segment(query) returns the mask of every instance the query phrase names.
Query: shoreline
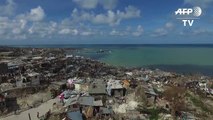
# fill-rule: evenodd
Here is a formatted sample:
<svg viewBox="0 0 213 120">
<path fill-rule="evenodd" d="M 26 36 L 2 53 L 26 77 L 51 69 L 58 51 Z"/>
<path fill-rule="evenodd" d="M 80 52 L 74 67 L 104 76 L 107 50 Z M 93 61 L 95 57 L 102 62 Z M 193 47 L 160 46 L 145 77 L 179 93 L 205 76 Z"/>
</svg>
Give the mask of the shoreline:
<svg viewBox="0 0 213 120">
<path fill-rule="evenodd" d="M 92 57 L 83 55 L 76 54 L 77 51 L 86 50 L 91 48 L 85 47 L 88 45 L 84 43 L 82 47 L 78 48 L 73 48 L 69 46 L 71 45 L 65 45 L 70 47 L 65 47 L 53 48 L 55 47 L 46 48 L 34 47 L 37 45 L 26 45 L 26 47 L 19 47 L 7 46 L 9 45 L 3 46 L 2 50 L 3 49 L 20 49 L 18 50 L 25 49 L 51 49 L 60 49 L 66 51 L 73 51 L 71 54 L 79 56 L 84 57 L 87 59 L 95 60 L 98 62 L 99 62 L 109 65 L 107 66 L 119 67 L 129 69 L 135 68 L 139 69 L 143 69 L 144 68 L 152 70 L 159 69 L 162 71 L 168 72 L 181 74 L 186 75 L 198 74 L 206 76 L 210 76 L 213 77 L 213 73 L 210 71 L 213 71 L 213 65 L 204 65 L 186 64 L 176 64 L 178 65 L 172 64 L 158 64 L 142 65 L 134 66 L 136 65 L 131 66 L 127 65 L 117 65 L 111 64 L 102 60 L 99 58 Z M 164 47 L 168 45 L 181 46 L 195 45 L 196 46 L 212 46 L 213 48 L 213 44 L 210 45 L 206 44 L 159 44 L 160 47 Z M 158 44 L 146 44 L 144 45 L 138 45 L 139 46 L 158 46 Z M 117 46 L 117 44 L 112 44 L 113 45 Z M 101 55 L 103 53 L 97 53 Z M 135 46 L 136 45 L 134 43 L 133 46 Z M 52 45 L 55 46 L 59 46 L 57 45 Z M 32 47 L 27 47 L 27 46 L 31 46 Z M 80 44 L 76 44 L 77 46 Z M 72 45 L 70 46 L 74 46 L 76 45 Z M 81 44 L 79 45 L 81 46 Z M 99 45 L 98 43 L 97 45 Z M 50 46 L 52 46 L 51 44 Z M 137 48 L 137 44 L 136 46 Z"/>
<path fill-rule="evenodd" d="M 85 99 L 83 95 L 87 95 L 95 100 L 95 96 L 102 101 L 106 101 L 101 98 L 100 91 L 105 95 L 107 102 L 102 103 L 100 107 L 104 107 L 104 109 L 108 109 L 104 105 L 110 105 L 113 110 L 117 112 L 114 116 L 121 114 L 127 110 L 121 111 L 118 103 L 122 102 L 121 108 L 133 103 L 136 105 L 141 103 L 136 100 L 137 96 L 140 96 L 140 92 L 135 96 L 137 89 L 145 91 L 144 96 L 152 100 L 156 101 L 156 97 L 158 96 L 162 96 L 164 91 L 168 88 L 174 86 L 183 88 L 190 92 L 200 88 L 206 94 L 212 95 L 211 88 L 206 89 L 201 86 L 197 86 L 201 83 L 206 82 L 205 84 L 210 84 L 213 78 L 209 76 L 197 75 L 198 74 L 186 75 L 180 74 L 176 72 L 169 72 L 158 69 L 148 69 L 144 67 L 117 67 L 97 60 L 76 55 L 67 55 L 65 48 L 46 49 L 38 48 L 37 49 L 31 48 L 11 48 L 7 54 L 3 54 L 7 57 L 11 57 L 11 59 L 3 60 L 2 65 L 5 74 L 1 74 L 1 89 L 6 88 L 6 90 L 0 93 L 5 97 L 5 103 L 8 105 L 4 107 L 5 111 L 10 113 L 18 110 L 6 99 L 15 98 L 13 102 L 17 106 L 22 109 L 27 105 L 32 106 L 36 105 L 36 104 L 49 96 L 51 98 L 55 98 L 63 92 L 73 94 L 76 98 L 81 97 Z M 115 90 L 119 89 L 118 91 L 128 91 L 126 96 L 118 92 L 117 94 L 124 97 L 113 97 L 111 93 L 107 92 L 114 84 Z M 67 81 L 71 79 L 76 82 L 75 85 L 80 86 L 76 88 L 68 85 Z M 25 89 L 24 86 L 35 86 L 36 89 Z M 20 86 L 24 89 L 16 90 L 11 88 Z M 44 89 L 38 89 L 42 85 L 47 85 L 48 87 Z M 71 92 L 79 89 L 80 93 L 73 93 Z M 117 102 L 114 104 L 109 103 L 112 99 Z M 27 116 L 26 111 L 19 114 Z M 159 100 L 164 104 L 164 100 L 160 97 Z M 43 107 L 42 103 L 35 109 Z M 41 114 L 45 114 L 47 110 L 43 110 Z M 63 85 L 67 87 L 63 90 L 61 89 Z M 149 103 L 152 107 L 155 102 Z M 38 111 L 34 111 L 34 116 L 35 116 Z M 10 119 L 10 116 L 5 118 L 5 120 Z M 67 98 L 73 101 L 71 96 Z M 134 110 L 137 112 L 136 106 L 135 105 Z M 27 110 L 31 112 L 34 108 Z M 32 97 L 26 97 L 26 95 L 30 95 Z M 124 100 L 128 100 L 128 105 Z M 68 111 L 59 111 L 63 113 Z M 22 73 L 20 75 L 15 73 Z M 6 69 L 10 69 L 7 72 Z M 29 78 L 27 80 L 23 78 Z M 84 108 L 86 111 L 87 107 Z"/>
</svg>

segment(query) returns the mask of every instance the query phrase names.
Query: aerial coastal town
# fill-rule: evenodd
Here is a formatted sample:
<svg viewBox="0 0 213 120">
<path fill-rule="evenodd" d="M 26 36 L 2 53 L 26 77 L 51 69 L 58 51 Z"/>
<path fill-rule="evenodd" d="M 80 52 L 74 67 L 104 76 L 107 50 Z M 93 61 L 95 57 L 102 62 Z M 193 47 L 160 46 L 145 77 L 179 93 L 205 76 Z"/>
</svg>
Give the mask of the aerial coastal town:
<svg viewBox="0 0 213 120">
<path fill-rule="evenodd" d="M 198 120 L 211 120 L 213 116 L 213 80 L 211 76 L 195 75 L 190 75 L 167 72 L 157 69 L 152 70 L 143 68 L 129 68 L 113 66 L 102 62 L 81 56 L 67 54 L 67 51 L 75 51 L 78 49 L 66 48 L 26 48 L 0 47 L 0 119 L 3 120 L 149 120 Z"/>
</svg>

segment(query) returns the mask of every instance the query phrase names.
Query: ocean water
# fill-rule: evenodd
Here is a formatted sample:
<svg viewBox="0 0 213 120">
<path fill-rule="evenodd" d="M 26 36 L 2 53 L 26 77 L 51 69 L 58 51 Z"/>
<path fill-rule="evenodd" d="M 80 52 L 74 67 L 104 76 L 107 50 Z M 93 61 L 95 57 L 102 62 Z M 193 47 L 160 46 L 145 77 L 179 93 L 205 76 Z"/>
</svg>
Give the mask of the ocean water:
<svg viewBox="0 0 213 120">
<path fill-rule="evenodd" d="M 96 59 L 114 66 L 135 67 L 157 68 L 168 71 L 184 73 L 198 73 L 213 76 L 213 45 L 207 45 L 201 44 L 203 45 L 54 45 L 26 46 L 29 47 L 36 47 L 43 48 L 41 47 L 64 48 L 80 48 L 78 52 L 72 53 L 67 54 L 73 54 L 80 55 L 94 59 Z M 101 50 L 105 52 L 99 53 L 97 52 Z"/>
<path fill-rule="evenodd" d="M 203 74 L 213 76 L 213 48 L 205 47 L 139 47 L 135 48 L 131 48 L 115 49 L 108 55 L 106 55 L 99 60 L 109 64 L 117 66 L 134 67 L 143 67 L 155 69 L 158 68 L 167 71 L 183 73 L 190 74 L 188 73 L 197 74 Z"/>
<path fill-rule="evenodd" d="M 136 48 L 129 48 L 117 49 L 113 49 L 111 53 L 100 59 L 100 60 L 110 64 L 122 66 L 131 66 L 135 67 L 139 66 L 156 65 L 206 65 L 213 65 L 213 48 L 207 48 L 183 47 L 185 48 L 175 47 L 140 47 Z"/>
</svg>

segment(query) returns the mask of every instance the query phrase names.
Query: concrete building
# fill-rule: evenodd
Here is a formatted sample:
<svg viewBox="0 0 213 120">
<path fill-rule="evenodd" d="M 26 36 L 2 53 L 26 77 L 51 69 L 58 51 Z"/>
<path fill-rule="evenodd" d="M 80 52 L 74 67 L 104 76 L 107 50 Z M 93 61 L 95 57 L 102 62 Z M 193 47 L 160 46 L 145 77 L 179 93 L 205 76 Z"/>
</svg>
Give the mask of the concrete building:
<svg viewBox="0 0 213 120">
<path fill-rule="evenodd" d="M 32 85 L 31 84 L 30 80 L 23 76 L 22 76 L 18 78 L 16 78 L 16 86 L 19 87 L 24 87 Z"/>
<path fill-rule="evenodd" d="M 126 90 L 123 86 L 123 82 L 119 80 L 109 80 L 107 83 L 107 91 L 108 95 L 113 96 L 125 96 L 126 92 Z"/>
<path fill-rule="evenodd" d="M 92 95 L 106 95 L 106 83 L 105 82 L 100 80 L 101 81 L 95 81 L 89 85 L 89 94 Z"/>
<path fill-rule="evenodd" d="M 40 74 L 39 73 L 31 72 L 33 73 L 29 73 L 25 78 L 25 76 L 21 76 L 18 78 L 16 78 L 16 86 L 19 87 L 34 86 L 40 85 Z"/>
<path fill-rule="evenodd" d="M 34 72 L 28 74 L 28 78 L 30 81 L 32 86 L 33 85 L 40 85 L 40 75 L 41 74 Z"/>
<path fill-rule="evenodd" d="M 67 120 L 83 120 L 82 113 L 79 111 L 74 111 L 70 112 L 67 112 Z"/>
<path fill-rule="evenodd" d="M 6 108 L 6 104 L 5 97 L 4 95 L 0 94 L 0 110 L 4 110 L 2 109 Z"/>
<path fill-rule="evenodd" d="M 0 61 L 0 74 L 4 74 L 8 72 L 8 67 L 6 62 L 2 61 Z"/>
</svg>

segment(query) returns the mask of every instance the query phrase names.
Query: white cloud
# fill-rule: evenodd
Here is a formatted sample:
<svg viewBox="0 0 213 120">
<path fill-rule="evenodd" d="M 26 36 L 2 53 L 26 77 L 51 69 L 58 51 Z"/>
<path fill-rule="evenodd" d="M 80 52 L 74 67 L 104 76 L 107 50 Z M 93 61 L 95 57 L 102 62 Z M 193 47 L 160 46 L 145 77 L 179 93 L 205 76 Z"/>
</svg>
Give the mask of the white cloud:
<svg viewBox="0 0 213 120">
<path fill-rule="evenodd" d="M 118 31 L 114 30 L 113 29 L 110 33 L 110 35 L 118 35 L 120 33 Z"/>
<path fill-rule="evenodd" d="M 71 18 L 67 18 L 63 20 L 58 22 L 52 21 L 44 21 L 45 16 L 45 12 L 41 6 L 36 7 L 31 9 L 27 12 L 12 16 L 8 16 L 13 12 L 0 13 L 0 35 L 1 39 L 9 40 L 14 39 L 39 39 L 50 38 L 55 37 L 53 38 L 58 38 L 66 36 L 77 36 L 106 35 L 114 35 L 125 36 L 123 35 L 139 36 L 143 33 L 143 29 L 140 25 L 130 31 L 124 30 L 117 30 L 113 29 L 112 31 L 106 30 L 105 31 L 106 25 L 114 26 L 119 25 L 121 21 L 129 19 L 136 18 L 140 17 L 140 10 L 132 6 L 127 6 L 124 11 L 116 10 L 111 10 L 116 7 L 115 2 L 116 4 L 117 0 L 103 0 L 102 2 L 98 1 L 98 5 L 102 5 L 106 9 L 107 9 L 105 13 L 97 13 L 90 11 L 89 12 L 82 10 L 74 9 L 72 12 Z M 15 5 L 15 3 L 11 0 L 7 0 L 9 4 L 3 6 Z M 95 24 L 102 24 L 98 26 L 87 24 L 89 22 Z M 89 5 L 91 8 L 96 6 L 94 2 L 93 5 Z M 15 12 L 14 11 L 11 7 L 11 11 Z M 0 12 L 2 8 L 0 5 Z M 104 26 L 101 25 L 104 24 Z"/>
<path fill-rule="evenodd" d="M 118 10 L 115 12 L 111 10 L 108 10 L 107 13 L 103 14 L 104 13 L 96 14 L 92 12 L 88 13 L 89 12 L 83 12 L 85 11 L 79 12 L 76 8 L 72 11 L 72 15 L 71 15 L 73 20 L 78 22 L 81 21 L 88 21 L 95 24 L 108 24 L 112 26 L 120 24 L 120 21 L 127 19 L 136 18 L 140 17 L 140 10 L 132 6 L 127 6 L 129 7 L 126 7 L 124 12 L 123 12 L 119 10 Z"/>
<path fill-rule="evenodd" d="M 26 36 L 24 34 L 26 31 L 26 26 L 27 22 L 23 20 L 19 20 L 13 19 L 15 20 L 10 19 L 7 17 L 0 17 L 0 35 L 1 35 L 0 37 L 3 39 L 14 39 L 23 38 L 23 40 Z"/>
<path fill-rule="evenodd" d="M 137 27 L 133 29 L 133 28 L 128 26 L 126 29 L 123 29 L 121 30 L 122 29 L 118 30 L 114 29 L 108 33 L 110 34 L 108 35 L 117 36 L 131 36 L 138 37 L 142 35 L 144 31 L 141 25 L 138 25 Z"/>
<path fill-rule="evenodd" d="M 5 5 L 1 5 L 0 8 L 0 15 L 8 16 L 9 15 L 13 15 L 16 7 L 16 4 L 12 1 L 14 0 L 6 0 L 6 4 Z"/>
<path fill-rule="evenodd" d="M 33 21 L 38 21 L 43 20 L 43 19 L 45 16 L 44 10 L 39 6 L 37 8 L 31 9 L 31 10 L 29 14 L 29 19 Z"/>
<path fill-rule="evenodd" d="M 100 0 L 100 4 L 102 4 L 104 9 L 114 9 L 115 8 L 117 4 L 117 0 Z"/>
<path fill-rule="evenodd" d="M 95 28 L 91 29 L 90 26 L 84 26 L 86 25 L 80 23 L 76 24 L 72 21 L 68 19 L 65 19 L 60 22 L 48 21 L 43 21 L 44 17 L 45 17 L 45 13 L 42 7 L 38 6 L 39 7 L 33 8 L 28 12 L 23 13 L 15 16 L 4 16 L 0 13 L 0 38 L 3 39 L 7 40 L 16 39 L 39 39 L 57 37 L 55 38 L 66 36 L 68 35 L 73 36 L 79 35 L 80 36 L 87 36 L 91 35 L 98 34 L 102 33 L 102 31 Z M 76 8 L 76 11 L 74 10 L 73 12 L 78 12 Z M 13 1 L 9 0 L 8 1 L 8 3 Z M 82 16 L 82 18 L 83 18 L 87 16 Z M 87 19 L 89 18 L 84 18 Z"/>
<path fill-rule="evenodd" d="M 57 37 L 62 37 L 67 35 L 72 36 L 77 36 L 75 35 L 83 36 L 87 36 L 96 34 L 97 35 L 102 31 L 98 30 L 97 29 L 95 33 L 95 29 L 92 29 L 87 26 L 82 26 L 82 28 L 79 28 L 79 25 L 75 26 L 69 23 L 65 24 L 61 22 L 52 22 L 54 21 L 46 22 L 42 21 L 38 22 L 32 21 L 28 21 L 16 17 L 16 19 L 11 19 L 7 17 L 0 17 L 0 35 L 1 39 L 25 39 L 37 39 Z"/>
<path fill-rule="evenodd" d="M 72 32 L 73 35 L 78 35 L 78 33 L 79 33 L 77 29 L 73 29 Z"/>
<path fill-rule="evenodd" d="M 50 25 L 46 23 L 42 23 L 36 22 L 32 24 L 33 25 L 29 27 L 28 32 L 29 33 L 31 37 L 36 37 L 37 38 L 42 37 L 40 38 L 47 37 L 50 33 L 51 35 L 51 31 L 49 31 L 50 27 Z"/>
<path fill-rule="evenodd" d="M 42 7 L 40 6 L 36 7 L 38 8 L 34 8 L 30 10 L 31 11 L 25 14 L 22 14 L 17 16 L 18 19 L 23 19 L 31 21 L 40 21 L 44 19 L 45 15 L 45 13 Z"/>
<path fill-rule="evenodd" d="M 93 17 L 92 22 L 96 24 L 108 24 L 114 26 L 112 25 L 116 25 L 120 23 L 120 20 L 123 18 L 119 18 L 116 14 L 117 13 L 112 12 L 114 11 L 109 10 L 106 15 L 102 14 L 99 14 Z"/>
<path fill-rule="evenodd" d="M 207 33 L 210 32 L 205 29 L 195 29 L 194 31 L 193 29 L 193 34 L 198 35 L 203 33 Z"/>
<path fill-rule="evenodd" d="M 45 37 L 50 38 L 54 36 L 57 36 L 59 34 L 59 30 L 58 32 L 59 28 L 60 30 L 62 29 L 60 24 L 52 21 L 48 22 L 33 22 L 33 24 L 28 27 L 30 28 L 27 28 L 28 37 L 33 38 L 43 38 Z"/>
<path fill-rule="evenodd" d="M 125 12 L 116 11 L 118 12 L 116 13 L 122 17 L 120 18 L 127 18 L 125 19 L 131 18 L 140 17 L 140 13 L 141 11 L 135 7 L 134 6 L 130 6 L 129 4 L 129 6 L 125 8 Z"/>
<path fill-rule="evenodd" d="M 21 33 L 21 29 L 17 28 L 14 28 L 12 31 L 12 33 L 16 34 L 20 34 Z"/>
<path fill-rule="evenodd" d="M 172 29 L 173 29 L 174 26 L 173 23 L 169 22 L 165 24 L 165 28 Z"/>
<path fill-rule="evenodd" d="M 70 29 L 66 28 L 61 30 L 57 33 L 62 34 L 68 34 L 72 31 Z"/>
<path fill-rule="evenodd" d="M 96 8 L 97 4 L 98 4 L 98 0 L 72 0 L 75 2 L 80 6 L 83 8 L 88 9 Z"/>
<path fill-rule="evenodd" d="M 113 36 L 122 36 L 126 35 L 126 33 L 122 31 L 118 31 L 114 29 L 109 33 L 109 34 Z"/>
<path fill-rule="evenodd" d="M 0 33 L 1 35 L 5 34 L 6 31 L 9 26 L 9 22 L 10 22 L 8 17 L 0 17 Z"/>
<path fill-rule="evenodd" d="M 165 36 L 168 34 L 169 34 L 170 31 L 174 30 L 174 24 L 170 22 L 167 22 L 163 27 L 159 28 L 158 27 L 155 31 L 154 29 L 154 32 L 150 35 L 154 37 Z"/>
<path fill-rule="evenodd" d="M 158 30 L 157 28 L 151 36 L 155 37 L 164 36 L 168 34 L 168 31 L 164 28 L 158 28 Z"/>
<path fill-rule="evenodd" d="M 58 27 L 61 27 L 58 29 L 62 29 L 58 31 L 58 34 L 63 35 L 75 35 L 88 36 L 93 35 L 96 33 L 89 28 L 79 29 L 81 28 L 77 29 L 73 27 L 72 28 L 68 28 L 65 26 L 62 25 Z"/>
<path fill-rule="evenodd" d="M 48 34 L 52 34 L 56 32 L 57 30 L 58 24 L 55 22 L 51 21 L 48 26 L 48 30 L 49 28 L 48 33 Z"/>
<path fill-rule="evenodd" d="M 81 34 L 83 36 L 89 36 L 95 34 L 93 32 L 89 31 L 82 31 Z"/>
<path fill-rule="evenodd" d="M 196 28 L 194 29 L 186 29 L 188 30 L 183 29 L 183 30 L 179 32 L 179 35 L 188 36 L 195 35 L 193 36 L 207 35 L 212 35 L 213 33 L 213 31 L 207 28 Z"/>
<path fill-rule="evenodd" d="M 78 34 L 78 30 L 77 29 L 73 29 L 65 28 L 61 30 L 57 33 L 62 34 L 66 35 L 65 34 L 77 35 Z"/>
<path fill-rule="evenodd" d="M 132 35 L 138 37 L 136 36 L 141 36 L 142 35 L 144 30 L 143 29 L 141 25 L 138 25 L 136 31 L 132 33 Z"/>
<path fill-rule="evenodd" d="M 76 3 L 82 8 L 89 9 L 93 9 L 97 7 L 99 5 L 103 6 L 104 9 L 114 9 L 115 8 L 117 4 L 117 0 L 74 0 L 72 1 Z"/>
</svg>

